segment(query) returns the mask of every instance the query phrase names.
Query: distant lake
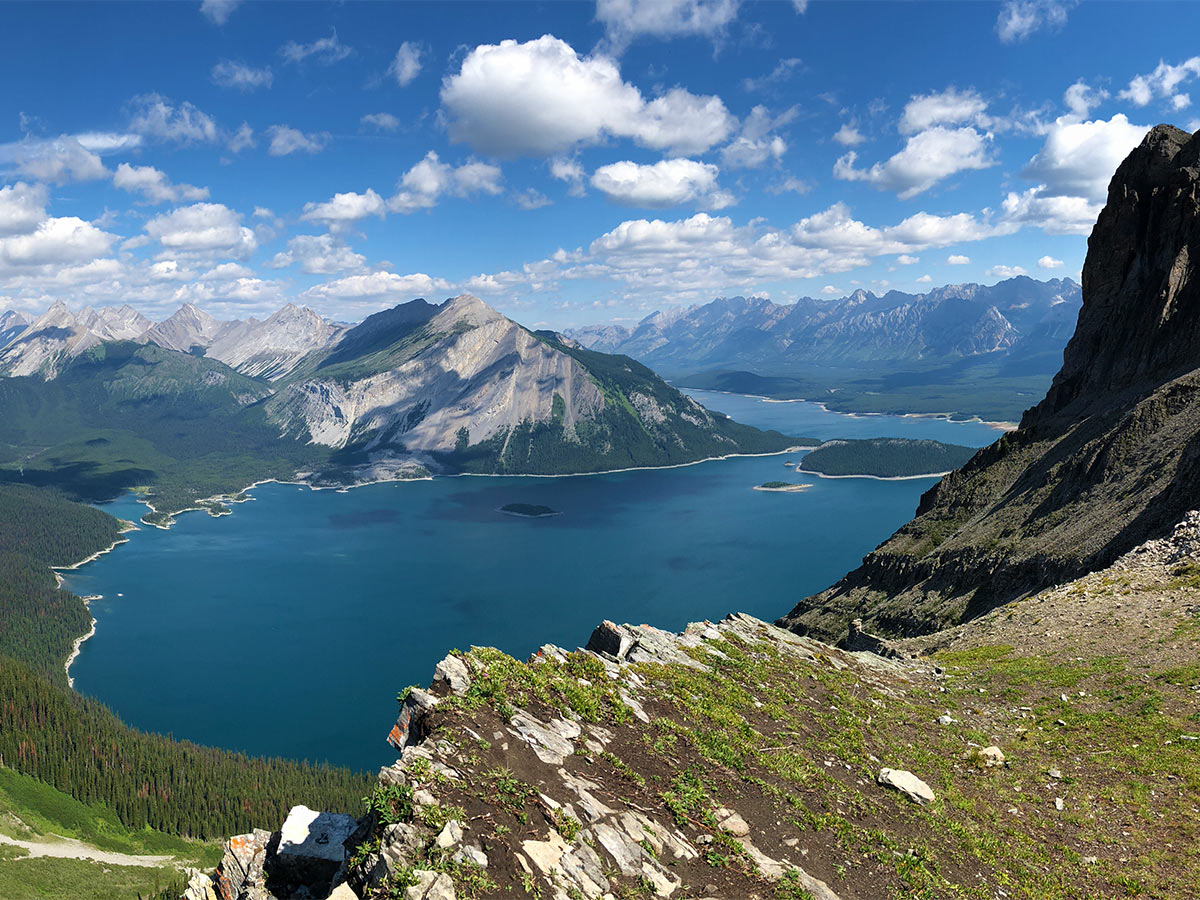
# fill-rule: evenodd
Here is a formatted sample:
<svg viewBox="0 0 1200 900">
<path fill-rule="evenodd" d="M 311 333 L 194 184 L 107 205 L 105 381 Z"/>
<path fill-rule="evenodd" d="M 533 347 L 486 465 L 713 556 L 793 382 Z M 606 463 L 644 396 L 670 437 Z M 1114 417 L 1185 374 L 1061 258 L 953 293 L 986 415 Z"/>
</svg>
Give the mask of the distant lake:
<svg viewBox="0 0 1200 900">
<path fill-rule="evenodd" d="M 371 770 L 396 759 L 384 740 L 396 713 L 395 695 L 408 685 L 429 683 L 435 663 L 451 649 L 490 644 L 522 658 L 549 641 L 570 648 L 585 644 L 594 625 L 607 618 L 680 630 L 686 623 L 742 610 L 770 621 L 790 610 L 797 600 L 834 582 L 913 514 L 919 497 L 934 481 L 830 480 L 793 472 L 782 465 L 795 455 L 727 459 L 676 468 L 573 477 L 460 477 L 367 486 L 340 493 L 274 484 L 259 486 L 229 517 L 184 513 L 169 532 L 143 526 L 121 547 L 67 576 L 67 587 L 82 595 L 102 595 L 90 605 L 98 627 L 71 668 L 77 690 L 99 698 L 135 727 L 257 754 L 315 759 Z M 994 441 L 1000 432 L 982 424 L 922 418 L 841 415 L 804 402 L 773 403 L 740 396 L 693 391 L 699 402 L 749 424 L 812 437 L 919 437 L 977 446 Z M 813 482 L 811 490 L 797 493 L 758 492 L 752 487 L 772 479 Z M 115 516 L 137 521 L 146 509 L 127 496 L 104 507 Z M 502 513 L 508 503 L 550 507 L 560 515 L 529 518 Z"/>
</svg>

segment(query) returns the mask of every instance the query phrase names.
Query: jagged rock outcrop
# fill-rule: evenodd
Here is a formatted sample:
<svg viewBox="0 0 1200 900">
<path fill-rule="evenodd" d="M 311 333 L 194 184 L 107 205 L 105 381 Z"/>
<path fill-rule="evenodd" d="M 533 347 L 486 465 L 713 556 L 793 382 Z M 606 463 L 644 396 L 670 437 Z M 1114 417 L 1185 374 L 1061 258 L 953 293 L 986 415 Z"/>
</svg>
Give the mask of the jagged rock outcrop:
<svg viewBox="0 0 1200 900">
<path fill-rule="evenodd" d="M 262 322 L 256 319 L 221 321 L 192 304 L 185 304 L 163 322 L 155 323 L 129 306 L 86 308 L 73 312 L 59 300 L 42 316 L 32 322 L 14 311 L 0 315 L 0 373 L 10 375 L 40 375 L 50 380 L 57 376 L 67 360 L 105 341 L 135 341 L 216 359 L 249 376 L 273 380 L 288 374 L 307 354 L 335 343 L 347 327 L 328 322 L 310 309 L 288 304 Z"/>
<path fill-rule="evenodd" d="M 493 684 L 506 663 L 494 650 L 447 656 L 438 666 L 431 690 L 409 689 L 389 739 L 400 755 L 396 763 L 381 770 L 378 787 L 357 830 L 344 825 L 349 863 L 330 883 L 282 883 L 277 875 L 288 829 L 274 835 L 258 832 L 231 840 L 215 879 L 219 900 L 265 900 L 277 896 L 324 896 L 336 888 L 349 897 L 396 897 L 453 900 L 462 884 L 490 897 L 525 893 L 553 898 L 610 898 L 635 888 L 649 896 L 669 897 L 704 890 L 708 896 L 769 896 L 774 883 L 822 900 L 840 900 L 826 881 L 808 872 L 807 851 L 762 830 L 762 815 L 735 801 L 683 817 L 621 798 L 594 765 L 624 751 L 615 729 L 580 717 L 578 713 L 535 706 L 509 708 L 503 721 L 477 711 L 473 683 Z M 869 654 L 848 654 L 738 613 L 718 623 L 695 623 L 678 635 L 650 627 L 601 623 L 583 650 L 574 652 L 545 644 L 526 666 L 574 672 L 593 666 L 592 678 L 578 683 L 590 688 L 596 678 L 615 685 L 614 699 L 638 727 L 652 724 L 646 708 L 659 701 L 643 666 L 681 667 L 708 675 L 724 644 L 769 647 L 800 664 L 860 672 L 866 683 L 911 676 L 901 665 Z M 746 869 L 713 870 L 717 847 L 746 859 Z M 469 711 L 450 733 L 444 708 Z M 498 702 L 522 703 L 515 692 L 496 696 Z M 312 816 L 311 810 L 293 810 L 288 820 Z M 521 827 L 514 831 L 506 823 L 514 814 Z M 242 893 L 220 893 L 227 882 Z"/>
<path fill-rule="evenodd" d="M 204 349 L 211 345 L 219 333 L 227 324 L 216 319 L 208 313 L 192 304 L 186 303 L 167 319 L 151 327 L 145 334 L 145 340 L 166 348 L 183 352 L 192 352 L 194 348 Z"/>
<path fill-rule="evenodd" d="M 1118 169 L 1110 183 L 1108 201 L 1090 237 L 1083 275 L 1083 302 L 1077 329 L 1047 397 L 1024 416 L 1020 429 L 1001 438 L 923 495 L 916 518 L 864 559 L 863 565 L 827 591 L 801 601 L 781 623 L 798 630 L 843 640 L 851 619 L 862 618 L 868 628 L 892 634 L 916 634 L 944 627 L 1041 588 L 1105 566 L 1137 544 L 1168 533 L 1194 503 L 1200 484 L 1200 284 L 1196 268 L 1200 239 L 1200 139 L 1165 124 L 1154 128 Z"/>
<path fill-rule="evenodd" d="M 8 344 L 27 328 L 31 320 L 20 312 L 13 310 L 8 310 L 0 314 L 0 349 Z"/>
<path fill-rule="evenodd" d="M 274 381 L 291 373 L 306 355 L 334 344 L 347 328 L 328 322 L 313 310 L 289 303 L 261 322 L 253 318 L 240 322 L 233 322 L 220 329 L 207 349 L 205 356 L 220 360 L 243 374 Z"/>
</svg>

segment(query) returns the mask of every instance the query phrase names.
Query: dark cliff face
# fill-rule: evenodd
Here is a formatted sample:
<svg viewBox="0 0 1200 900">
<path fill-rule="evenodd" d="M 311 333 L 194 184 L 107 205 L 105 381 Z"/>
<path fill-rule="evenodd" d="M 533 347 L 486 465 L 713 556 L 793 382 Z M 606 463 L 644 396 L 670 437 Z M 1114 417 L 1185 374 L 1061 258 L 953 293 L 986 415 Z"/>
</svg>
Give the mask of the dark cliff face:
<svg viewBox="0 0 1200 900">
<path fill-rule="evenodd" d="M 1118 169 L 1110 185 L 1108 202 L 1091 235 L 1083 276 L 1083 305 L 1061 369 L 1045 399 L 1025 414 L 1020 428 L 981 452 L 923 496 L 915 518 L 864 559 L 863 565 L 828 590 L 802 600 L 780 624 L 829 639 L 842 639 L 852 618 L 863 617 L 869 629 L 894 634 L 924 633 L 967 619 L 1031 592 L 1102 567 L 1143 541 L 1166 534 L 1190 509 L 1200 507 L 1200 178 L 1200 139 L 1165 124 L 1154 128 Z"/>
<path fill-rule="evenodd" d="M 1089 239 L 1089 250 L 1083 271 L 1083 303 L 1075 334 L 1064 352 L 1064 364 L 1045 400 L 1027 414 L 1023 426 L 1037 426 L 1068 413 L 1078 417 L 1094 404 L 1131 389 L 1143 392 L 1200 364 L 1200 287 L 1194 271 L 1200 260 L 1200 140 L 1172 126 L 1160 125 L 1150 132 L 1139 147 L 1119 167 L 1110 184 L 1107 202 Z"/>
</svg>

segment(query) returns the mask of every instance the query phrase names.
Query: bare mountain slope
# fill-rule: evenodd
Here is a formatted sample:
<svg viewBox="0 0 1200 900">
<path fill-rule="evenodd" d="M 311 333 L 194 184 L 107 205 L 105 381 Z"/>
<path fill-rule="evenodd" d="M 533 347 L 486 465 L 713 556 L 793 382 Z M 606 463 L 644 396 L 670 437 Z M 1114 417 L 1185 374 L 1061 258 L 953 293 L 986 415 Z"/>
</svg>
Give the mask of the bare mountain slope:
<svg viewBox="0 0 1200 900">
<path fill-rule="evenodd" d="M 332 347 L 308 355 L 268 404 L 269 414 L 286 435 L 368 455 L 415 455 L 436 465 L 487 471 L 570 471 L 680 461 L 724 453 L 783 448 L 785 443 L 710 413 L 631 360 L 585 351 L 553 335 L 532 333 L 475 298 L 466 294 L 436 306 L 418 300 L 374 315 L 346 333 Z"/>
</svg>

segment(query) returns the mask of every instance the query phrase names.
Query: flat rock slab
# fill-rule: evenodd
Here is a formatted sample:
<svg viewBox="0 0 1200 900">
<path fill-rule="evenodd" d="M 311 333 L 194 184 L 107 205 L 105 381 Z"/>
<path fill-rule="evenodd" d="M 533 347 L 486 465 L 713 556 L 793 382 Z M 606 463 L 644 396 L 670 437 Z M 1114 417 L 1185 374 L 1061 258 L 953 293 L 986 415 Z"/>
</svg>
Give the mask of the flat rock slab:
<svg viewBox="0 0 1200 900">
<path fill-rule="evenodd" d="M 357 821 L 350 815 L 315 811 L 303 806 L 297 806 L 292 808 L 282 827 L 277 856 L 290 856 L 341 863 L 345 854 L 344 843 L 357 827 Z"/>
<path fill-rule="evenodd" d="M 898 790 L 919 804 L 924 805 L 934 802 L 935 797 L 933 791 L 924 781 L 908 771 L 883 768 L 877 778 L 879 784 Z"/>
<path fill-rule="evenodd" d="M 275 853 L 272 877 L 297 888 L 304 886 L 317 891 L 328 890 L 335 876 L 342 867 L 346 854 L 344 843 L 357 828 L 357 821 L 350 815 L 314 811 L 304 806 L 292 807 L 281 830 L 278 847 Z"/>
</svg>

